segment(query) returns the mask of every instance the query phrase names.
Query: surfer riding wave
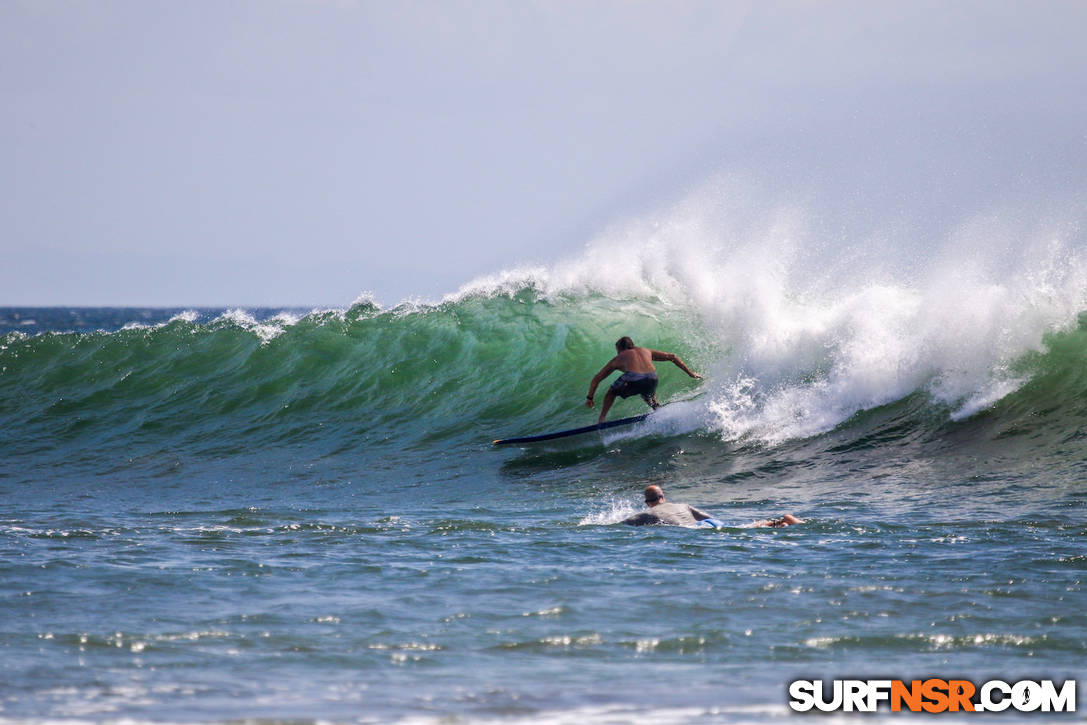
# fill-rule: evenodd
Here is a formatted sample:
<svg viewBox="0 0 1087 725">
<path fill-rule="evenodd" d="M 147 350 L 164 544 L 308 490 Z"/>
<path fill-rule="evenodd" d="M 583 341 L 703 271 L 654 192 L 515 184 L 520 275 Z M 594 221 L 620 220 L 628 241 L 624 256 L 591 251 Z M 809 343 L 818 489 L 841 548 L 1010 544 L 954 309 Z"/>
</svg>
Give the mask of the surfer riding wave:
<svg viewBox="0 0 1087 725">
<path fill-rule="evenodd" d="M 598 422 L 603 423 L 616 397 L 627 398 L 639 394 L 651 408 L 656 409 L 660 404 L 655 395 L 658 379 L 653 361 L 671 361 L 691 377 L 697 379 L 702 379 L 702 375 L 692 372 L 678 356 L 673 353 L 638 347 L 629 336 L 624 336 L 616 342 L 616 355 L 594 377 L 591 382 L 585 404 L 589 408 L 594 408 L 594 397 L 597 387 L 607 376 L 616 371 L 623 373 L 609 388 L 604 400 Z"/>
</svg>

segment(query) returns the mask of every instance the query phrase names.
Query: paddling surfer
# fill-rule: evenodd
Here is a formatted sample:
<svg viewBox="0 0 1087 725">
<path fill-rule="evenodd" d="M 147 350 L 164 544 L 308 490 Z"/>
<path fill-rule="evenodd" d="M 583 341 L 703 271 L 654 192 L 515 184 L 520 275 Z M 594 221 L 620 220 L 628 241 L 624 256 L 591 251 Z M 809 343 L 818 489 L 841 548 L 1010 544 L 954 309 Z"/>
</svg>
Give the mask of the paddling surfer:
<svg viewBox="0 0 1087 725">
<path fill-rule="evenodd" d="M 716 526 L 722 525 L 708 514 L 688 504 L 667 503 L 663 491 L 659 485 L 651 485 L 645 488 L 645 501 L 650 510 L 629 517 L 621 523 L 635 526 L 660 524 L 689 527 L 696 527 L 699 522 L 708 520 Z M 756 522 L 750 527 L 765 527 L 778 528 L 804 522 L 791 514 L 786 514 L 779 518 Z"/>
<path fill-rule="evenodd" d="M 591 381 L 585 405 L 590 408 L 594 408 L 594 395 L 599 384 L 612 372 L 619 371 L 623 373 L 609 388 L 604 400 L 598 422 L 603 423 L 616 397 L 626 398 L 636 394 L 640 395 L 651 408 L 656 409 L 660 405 L 655 395 L 658 382 L 654 361 L 671 361 L 691 377 L 700 380 L 703 376 L 691 371 L 678 356 L 673 353 L 654 350 L 636 346 L 630 337 L 624 336 L 616 342 L 616 356 L 603 367 Z"/>
<path fill-rule="evenodd" d="M 623 523 L 636 526 L 643 525 L 661 524 L 690 527 L 695 527 L 699 521 L 710 519 L 710 515 L 688 504 L 666 502 L 662 488 L 657 485 L 650 485 L 644 491 L 646 505 L 650 507 L 650 511 L 634 515 L 625 519 Z"/>
</svg>

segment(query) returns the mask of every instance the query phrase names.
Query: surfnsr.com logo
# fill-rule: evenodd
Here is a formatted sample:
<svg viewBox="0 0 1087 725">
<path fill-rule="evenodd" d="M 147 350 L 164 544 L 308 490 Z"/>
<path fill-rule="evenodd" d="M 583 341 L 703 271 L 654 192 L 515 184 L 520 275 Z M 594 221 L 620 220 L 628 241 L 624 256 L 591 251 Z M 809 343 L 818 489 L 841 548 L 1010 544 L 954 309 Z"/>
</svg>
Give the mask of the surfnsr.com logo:
<svg viewBox="0 0 1087 725">
<path fill-rule="evenodd" d="M 1076 680 L 1068 680 L 1058 686 L 1051 680 L 1026 680 L 1010 683 L 1000 680 L 991 680 L 978 686 L 967 680 L 929 678 L 907 682 L 900 680 L 833 680 L 827 688 L 822 680 L 795 680 L 789 686 L 790 708 L 797 712 L 818 711 L 875 712 L 883 705 L 893 712 L 905 711 L 934 713 L 955 712 L 998 712 L 1010 709 L 1021 712 L 1076 712 Z"/>
</svg>

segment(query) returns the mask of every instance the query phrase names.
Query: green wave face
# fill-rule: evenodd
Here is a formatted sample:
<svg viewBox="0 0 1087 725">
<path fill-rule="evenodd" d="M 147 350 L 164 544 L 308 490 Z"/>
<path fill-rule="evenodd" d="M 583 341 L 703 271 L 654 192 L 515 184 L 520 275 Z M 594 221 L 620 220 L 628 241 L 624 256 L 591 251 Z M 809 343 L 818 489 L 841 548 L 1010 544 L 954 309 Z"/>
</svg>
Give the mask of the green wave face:
<svg viewBox="0 0 1087 725">
<path fill-rule="evenodd" d="M 202 324 L 179 318 L 160 326 L 111 332 L 7 335 L 0 351 L 0 413 L 19 424 L 6 427 L 5 443 L 29 449 L 70 445 L 123 445 L 160 440 L 198 448 L 271 446 L 325 438 L 427 440 L 492 435 L 493 430 L 582 421 L 587 413 L 579 407 L 590 377 L 611 357 L 614 340 L 625 333 L 666 347 L 684 347 L 683 332 L 698 323 L 656 302 L 631 303 L 622 315 L 604 314 L 605 300 L 545 302 L 531 289 L 509 296 L 475 296 L 453 303 L 380 311 L 371 306 L 358 306 L 344 313 L 314 313 L 301 319 L 257 322 L 234 315 Z"/>
</svg>

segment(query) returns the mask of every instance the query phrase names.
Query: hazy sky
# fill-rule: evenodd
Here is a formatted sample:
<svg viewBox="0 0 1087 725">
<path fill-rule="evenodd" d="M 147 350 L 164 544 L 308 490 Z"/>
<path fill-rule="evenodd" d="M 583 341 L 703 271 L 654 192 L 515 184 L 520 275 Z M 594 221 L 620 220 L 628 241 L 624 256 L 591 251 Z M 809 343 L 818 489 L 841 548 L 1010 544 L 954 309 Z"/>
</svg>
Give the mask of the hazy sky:
<svg viewBox="0 0 1087 725">
<path fill-rule="evenodd" d="M 716 173 L 741 174 L 858 227 L 904 216 L 926 221 L 1005 199 L 1028 204 L 1087 189 L 1087 2 L 1025 2 L 693 2 L 292 0 L 159 2 L 155 0 L 6 0 L 0 4 L 0 280 L 0 305 L 345 305 L 368 290 L 386 305 L 412 295 L 435 299 L 475 277 L 524 263 L 546 263 L 575 254 L 607 225 L 667 203 Z"/>
</svg>

